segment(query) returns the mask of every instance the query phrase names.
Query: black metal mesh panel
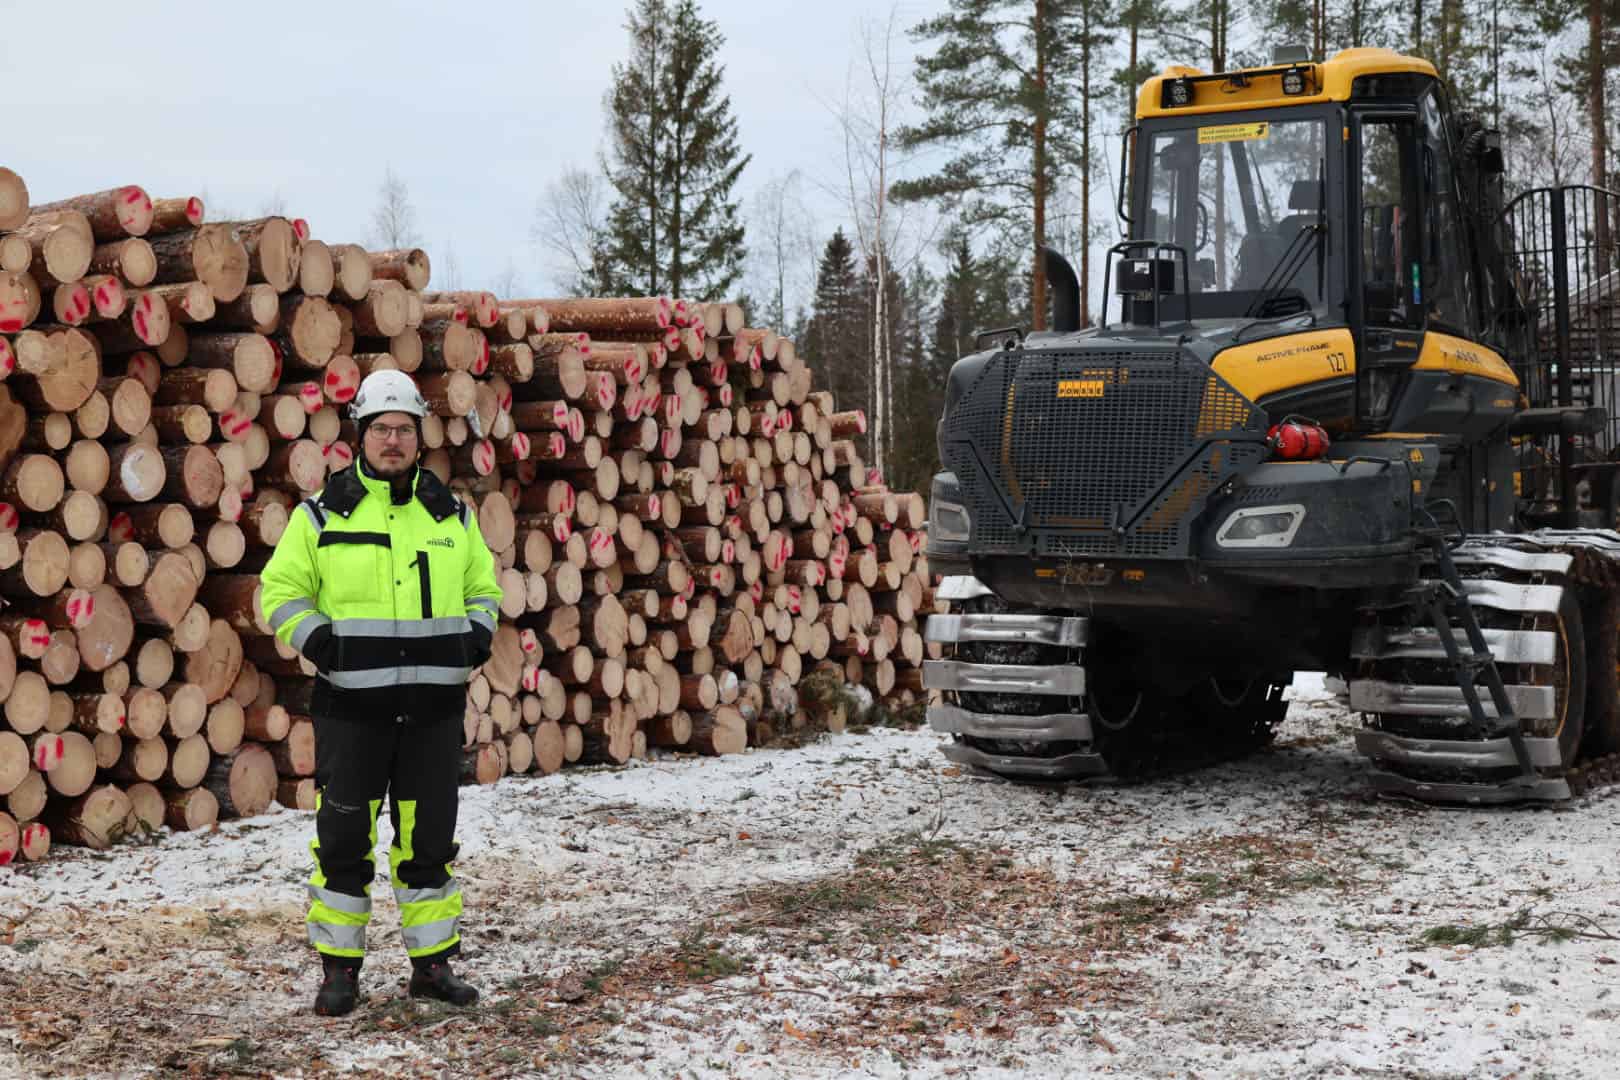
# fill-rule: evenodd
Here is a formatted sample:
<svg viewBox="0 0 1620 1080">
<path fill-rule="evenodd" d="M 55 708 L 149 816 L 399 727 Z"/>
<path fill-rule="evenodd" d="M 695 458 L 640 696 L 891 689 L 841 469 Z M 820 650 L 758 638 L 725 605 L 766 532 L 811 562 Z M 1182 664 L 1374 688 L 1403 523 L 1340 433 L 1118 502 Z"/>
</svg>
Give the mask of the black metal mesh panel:
<svg viewBox="0 0 1620 1080">
<path fill-rule="evenodd" d="M 1003 353 L 989 364 L 948 417 L 947 460 L 960 481 L 974 519 L 974 547 L 980 551 L 1019 550 L 1013 515 L 1020 513 L 1040 552 L 1061 555 L 1167 556 L 1188 550 L 1187 525 L 1210 493 L 1228 476 L 1263 459 L 1264 415 L 1201 362 L 1176 350 L 1098 351 Z"/>
<path fill-rule="evenodd" d="M 998 474 L 992 471 L 989 478 L 982 477 L 977 462 L 981 460 L 993 471 L 995 449 L 1002 439 L 1005 422 L 1010 413 L 1008 397 L 1017 354 L 1002 353 L 992 358 L 949 415 L 947 422 L 950 434 L 945 447 L 945 464 L 958 478 L 967 508 L 972 520 L 975 549 L 988 551 L 1013 545 L 1014 536 Z"/>
<path fill-rule="evenodd" d="M 1507 355 L 1530 406 L 1596 406 L 1607 410 L 1607 425 L 1596 434 L 1571 437 L 1568 446 L 1572 466 L 1620 460 L 1620 195 L 1589 186 L 1531 190 L 1516 198 L 1503 213 L 1500 238 L 1509 262 L 1507 278 L 1495 283 L 1508 310 Z M 1563 448 L 1555 435 L 1517 439 L 1521 496 L 1533 504 L 1551 504 L 1559 499 L 1558 464 Z M 1512 318 L 1511 307 L 1523 304 L 1521 317 Z"/>
</svg>

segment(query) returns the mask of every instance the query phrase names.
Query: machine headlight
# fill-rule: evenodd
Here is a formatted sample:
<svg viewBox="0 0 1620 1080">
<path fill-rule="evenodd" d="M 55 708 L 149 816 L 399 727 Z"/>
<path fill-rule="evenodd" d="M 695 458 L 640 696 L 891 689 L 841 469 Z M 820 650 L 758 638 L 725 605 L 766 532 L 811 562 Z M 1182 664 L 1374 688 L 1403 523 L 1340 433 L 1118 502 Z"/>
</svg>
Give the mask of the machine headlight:
<svg viewBox="0 0 1620 1080">
<path fill-rule="evenodd" d="M 930 506 L 930 537 L 941 542 L 966 543 L 971 539 L 971 518 L 964 506 L 956 503 L 936 500 Z"/>
<path fill-rule="evenodd" d="M 1184 79 L 1176 79 L 1168 83 L 1166 94 L 1168 103 L 1171 107 L 1181 108 L 1190 105 L 1193 99 L 1193 87 L 1191 81 Z"/>
<path fill-rule="evenodd" d="M 1305 94 L 1307 86 L 1307 80 L 1305 70 L 1295 67 L 1287 70 L 1281 77 L 1281 88 L 1284 95 L 1295 96 Z"/>
<path fill-rule="evenodd" d="M 1305 506 L 1298 504 L 1289 505 L 1241 508 L 1230 514 L 1217 532 L 1216 540 L 1220 546 L 1231 548 L 1281 548 L 1290 546 L 1306 514 Z"/>
</svg>

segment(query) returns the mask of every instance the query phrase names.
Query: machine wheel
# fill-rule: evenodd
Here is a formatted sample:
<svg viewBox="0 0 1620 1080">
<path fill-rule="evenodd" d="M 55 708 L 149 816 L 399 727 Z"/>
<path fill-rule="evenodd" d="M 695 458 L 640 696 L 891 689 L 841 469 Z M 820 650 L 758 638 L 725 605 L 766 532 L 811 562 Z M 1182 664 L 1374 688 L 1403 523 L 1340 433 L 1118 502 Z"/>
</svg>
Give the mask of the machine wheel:
<svg viewBox="0 0 1620 1080">
<path fill-rule="evenodd" d="M 1113 665 L 1102 664 L 1089 668 L 1085 709 L 1091 721 L 1094 747 L 1107 762 L 1111 773 L 1117 777 L 1126 778 L 1145 772 L 1154 766 L 1159 756 L 1159 740 L 1165 735 L 1161 720 L 1167 702 L 1154 688 L 1108 673 L 1118 669 Z"/>
<path fill-rule="evenodd" d="M 1238 753 L 1248 753 L 1271 744 L 1288 707 L 1282 692 L 1291 681 L 1291 674 L 1280 673 L 1235 680 L 1212 677 L 1188 696 L 1187 703 L 1194 724 L 1209 733 L 1211 739 Z"/>
<path fill-rule="evenodd" d="M 1620 599 L 1611 593 L 1599 596 L 1594 604 L 1583 611 L 1587 637 L 1587 662 L 1588 690 L 1586 704 L 1583 757 L 1595 757 L 1620 752 Z"/>
<path fill-rule="evenodd" d="M 1558 738 L 1561 760 L 1567 766 L 1574 764 L 1581 749 L 1589 691 L 1587 639 L 1576 589 L 1566 587 L 1556 619 L 1543 615 L 1525 619 L 1525 629 L 1553 630 L 1560 636 L 1556 662 L 1550 666 L 1519 665 L 1519 678 L 1503 680 L 1531 685 L 1550 685 L 1555 688 L 1557 707 L 1555 717 L 1533 721 L 1532 733 L 1537 736 Z M 1614 678 L 1613 666 L 1609 665 L 1609 680 Z"/>
</svg>

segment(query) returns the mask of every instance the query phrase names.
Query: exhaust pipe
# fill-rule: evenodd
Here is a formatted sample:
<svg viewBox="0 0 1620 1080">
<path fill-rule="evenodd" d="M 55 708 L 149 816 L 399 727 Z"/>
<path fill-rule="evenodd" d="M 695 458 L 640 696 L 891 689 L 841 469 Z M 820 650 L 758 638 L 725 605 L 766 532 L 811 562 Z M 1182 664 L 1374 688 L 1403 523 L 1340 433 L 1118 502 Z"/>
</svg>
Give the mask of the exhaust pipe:
<svg viewBox="0 0 1620 1080">
<path fill-rule="evenodd" d="M 1070 263 L 1057 251 L 1050 247 L 1042 247 L 1045 274 L 1051 295 L 1053 330 L 1060 333 L 1077 331 L 1080 327 L 1079 294 L 1078 279 Z"/>
</svg>

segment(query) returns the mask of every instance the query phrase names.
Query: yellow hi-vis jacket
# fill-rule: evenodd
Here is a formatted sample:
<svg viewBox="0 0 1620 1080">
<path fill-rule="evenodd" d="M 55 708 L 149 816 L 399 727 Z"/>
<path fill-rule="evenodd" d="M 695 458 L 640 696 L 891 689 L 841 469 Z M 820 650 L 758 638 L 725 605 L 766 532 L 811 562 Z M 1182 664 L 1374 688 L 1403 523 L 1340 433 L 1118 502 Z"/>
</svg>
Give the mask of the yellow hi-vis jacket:
<svg viewBox="0 0 1620 1080">
<path fill-rule="evenodd" d="M 304 654 L 319 670 L 312 707 L 379 713 L 378 719 L 441 717 L 448 710 L 459 716 L 470 670 L 485 659 L 498 614 L 500 593 L 492 558 L 471 510 L 430 471 L 417 468 L 412 496 L 397 502 L 388 483 L 365 475 L 358 463 L 333 475 L 323 492 L 299 504 L 261 577 L 262 612 L 277 636 Z"/>
</svg>

